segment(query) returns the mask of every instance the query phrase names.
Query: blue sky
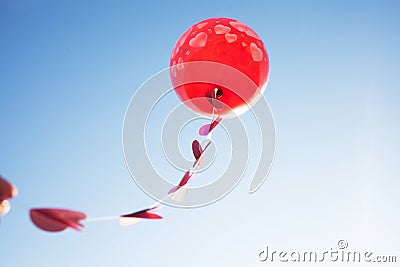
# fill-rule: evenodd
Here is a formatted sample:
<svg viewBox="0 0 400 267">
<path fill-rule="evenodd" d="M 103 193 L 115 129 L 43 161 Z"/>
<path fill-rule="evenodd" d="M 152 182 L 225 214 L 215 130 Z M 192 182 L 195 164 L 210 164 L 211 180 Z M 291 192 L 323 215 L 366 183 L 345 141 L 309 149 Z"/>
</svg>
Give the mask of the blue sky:
<svg viewBox="0 0 400 267">
<path fill-rule="evenodd" d="M 175 2 L 88 1 L 2 0 L 0 4 L 0 126 L 0 173 L 18 186 L 20 196 L 12 201 L 13 210 L 2 221 L 0 232 L 0 260 L 3 266 L 181 266 L 256 266 L 268 264 L 257 261 L 257 254 L 267 244 L 278 249 L 310 249 L 322 251 L 336 246 L 337 239 L 346 239 L 353 249 L 369 249 L 385 255 L 398 253 L 400 246 L 398 238 L 399 168 L 398 160 L 400 125 L 399 90 L 400 4 L 396 1 L 182 1 Z M 247 189 L 251 179 L 249 174 L 227 197 L 212 205 L 197 209 L 164 208 L 160 212 L 166 219 L 156 222 L 143 222 L 123 229 L 114 221 L 87 223 L 82 233 L 71 231 L 55 234 L 43 233 L 30 223 L 27 211 L 31 207 L 61 207 L 84 211 L 91 216 L 114 215 L 146 207 L 154 202 L 137 187 L 126 168 L 122 151 L 122 124 L 126 108 L 134 92 L 148 77 L 168 66 L 171 50 L 180 34 L 191 25 L 208 17 L 232 17 L 250 25 L 262 38 L 269 52 L 271 68 L 269 84 L 265 93 L 275 118 L 277 146 L 275 162 L 267 181 L 255 195 L 248 195 Z"/>
</svg>

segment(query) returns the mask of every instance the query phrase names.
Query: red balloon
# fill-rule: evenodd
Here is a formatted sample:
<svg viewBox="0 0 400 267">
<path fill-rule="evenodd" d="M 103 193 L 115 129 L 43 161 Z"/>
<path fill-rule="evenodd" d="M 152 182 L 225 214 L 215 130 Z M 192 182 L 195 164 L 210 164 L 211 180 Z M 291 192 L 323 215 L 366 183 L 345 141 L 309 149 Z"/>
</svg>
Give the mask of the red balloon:
<svg viewBox="0 0 400 267">
<path fill-rule="evenodd" d="M 256 32 L 246 25 L 236 20 L 228 18 L 212 18 L 200 22 L 189 28 L 178 40 L 172 52 L 170 60 L 170 74 L 172 83 L 179 98 L 191 109 L 197 113 L 205 115 L 212 116 L 214 112 L 223 117 L 227 117 L 233 112 L 238 115 L 244 112 L 250 107 L 245 104 L 253 105 L 257 101 L 256 97 L 265 90 L 269 75 L 269 58 L 263 42 Z M 204 69 L 194 67 L 190 68 L 184 63 L 205 62 L 203 61 L 220 63 L 229 68 L 233 68 L 241 73 L 253 82 L 254 86 L 246 85 L 240 75 L 233 74 L 214 64 L 215 66 L 209 65 Z M 205 72 L 208 82 L 196 81 L 185 84 L 181 82 L 197 72 Z M 232 81 L 234 85 L 229 88 L 222 86 L 218 81 Z"/>
</svg>

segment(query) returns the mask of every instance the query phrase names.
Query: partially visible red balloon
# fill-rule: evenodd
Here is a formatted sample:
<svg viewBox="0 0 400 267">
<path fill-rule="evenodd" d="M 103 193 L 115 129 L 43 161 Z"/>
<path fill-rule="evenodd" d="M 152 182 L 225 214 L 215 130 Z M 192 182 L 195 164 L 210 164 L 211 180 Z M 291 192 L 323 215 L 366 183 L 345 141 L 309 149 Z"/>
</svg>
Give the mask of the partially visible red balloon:
<svg viewBox="0 0 400 267">
<path fill-rule="evenodd" d="M 0 175 L 0 216 L 7 214 L 10 211 L 11 207 L 10 202 L 7 200 L 9 199 L 16 196 L 17 194 L 17 188 Z"/>
<path fill-rule="evenodd" d="M 269 76 L 269 58 L 263 42 L 256 32 L 246 25 L 236 20 L 228 18 L 212 18 L 197 23 L 184 32 L 177 42 L 172 52 L 170 63 L 170 74 L 172 83 L 179 98 L 191 109 L 197 113 L 210 116 L 215 112 L 222 117 L 228 117 L 232 112 L 239 115 L 250 108 L 246 104 L 252 105 L 257 101 L 256 97 L 264 92 Z M 253 82 L 254 86 L 244 85 L 243 78 L 218 66 L 209 65 L 204 69 L 193 67 L 189 69 L 185 63 L 202 62 L 202 61 L 219 63 L 239 71 Z M 184 84 L 181 83 L 197 71 L 206 72 L 207 82 L 198 81 Z M 233 81 L 234 86 L 227 88 L 220 85 L 218 81 Z"/>
<path fill-rule="evenodd" d="M 9 199 L 17 195 L 17 190 L 15 186 L 14 186 L 4 178 L 0 175 L 0 202 L 3 202 L 1 201 Z"/>
</svg>

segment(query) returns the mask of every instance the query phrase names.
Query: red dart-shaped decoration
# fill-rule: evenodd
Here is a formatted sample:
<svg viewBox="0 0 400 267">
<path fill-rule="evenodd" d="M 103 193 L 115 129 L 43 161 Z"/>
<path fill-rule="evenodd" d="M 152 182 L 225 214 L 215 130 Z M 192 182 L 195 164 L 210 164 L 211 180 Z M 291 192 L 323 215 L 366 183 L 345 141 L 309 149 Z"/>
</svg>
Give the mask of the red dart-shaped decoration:
<svg viewBox="0 0 400 267">
<path fill-rule="evenodd" d="M 203 152 L 202 147 L 201 149 L 200 143 L 196 140 L 195 139 L 192 143 L 192 148 L 193 154 L 196 160 L 198 160 L 201 156 Z"/>
<path fill-rule="evenodd" d="M 196 165 L 199 167 L 202 166 L 202 165 L 204 161 L 202 157 L 203 153 L 204 153 L 211 143 L 211 141 L 209 141 L 203 149 L 200 144 L 196 139 L 194 142 L 193 140 L 192 147 L 193 153 L 196 160 L 195 161 L 193 164 L 193 168 L 197 166 Z"/>
<path fill-rule="evenodd" d="M 190 171 L 187 171 L 181 180 L 178 186 L 173 187 L 168 193 L 169 194 L 175 193 L 178 190 L 182 187 L 186 185 L 190 178 L 191 178 L 192 174 Z"/>
<path fill-rule="evenodd" d="M 79 231 L 84 227 L 79 221 L 86 219 L 86 214 L 80 212 L 63 209 L 43 208 L 30 209 L 30 217 L 33 223 L 39 228 L 45 231 L 53 232 L 57 232 L 62 231 L 69 227 Z"/>
<path fill-rule="evenodd" d="M 217 118 L 213 119 L 213 121 L 209 124 L 203 125 L 199 130 L 199 134 L 202 136 L 206 136 L 221 122 L 222 118 L 218 116 Z"/>
<path fill-rule="evenodd" d="M 139 211 L 133 213 L 122 215 L 119 218 L 119 222 L 121 226 L 127 226 L 136 223 L 142 219 L 162 219 L 162 217 L 149 211 L 159 208 L 159 206 L 155 206 L 150 208 Z"/>
<path fill-rule="evenodd" d="M 149 211 L 159 208 L 156 206 L 154 207 L 148 208 L 143 210 L 128 214 L 122 215 L 119 217 L 128 218 L 132 218 L 149 219 L 162 219 L 162 216 L 156 214 Z"/>
</svg>

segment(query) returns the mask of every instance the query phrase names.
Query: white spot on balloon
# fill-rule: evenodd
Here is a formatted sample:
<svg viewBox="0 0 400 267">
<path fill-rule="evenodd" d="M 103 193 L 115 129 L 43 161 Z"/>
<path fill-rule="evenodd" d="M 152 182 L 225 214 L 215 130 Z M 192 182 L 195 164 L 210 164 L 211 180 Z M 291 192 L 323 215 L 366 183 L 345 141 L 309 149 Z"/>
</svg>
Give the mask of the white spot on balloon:
<svg viewBox="0 0 400 267">
<path fill-rule="evenodd" d="M 218 34 L 225 34 L 230 32 L 231 30 L 231 28 L 220 24 L 219 24 L 215 26 L 214 29 L 215 33 Z"/>
<path fill-rule="evenodd" d="M 230 22 L 229 22 L 231 26 L 238 30 L 238 31 L 243 32 L 249 29 L 248 28 L 245 24 L 244 24 L 238 21 L 232 21 Z"/>
<path fill-rule="evenodd" d="M 177 66 L 176 66 L 178 70 L 183 70 L 184 68 L 183 62 L 183 58 L 181 57 L 179 57 Z"/>
<path fill-rule="evenodd" d="M 246 30 L 245 29 L 245 33 L 249 36 L 260 40 L 261 39 L 256 32 L 249 28 Z"/>
<path fill-rule="evenodd" d="M 252 57 L 254 61 L 262 61 L 263 57 L 263 53 L 261 49 L 257 47 L 257 46 L 255 43 L 251 43 L 250 45 L 250 49 Z"/>
<path fill-rule="evenodd" d="M 244 42 L 242 42 L 242 46 L 245 47 L 248 45 Z"/>
<path fill-rule="evenodd" d="M 181 47 L 183 45 L 190 34 L 193 28 L 192 26 L 191 28 L 190 28 L 182 34 L 182 35 L 179 40 L 179 47 Z"/>
<path fill-rule="evenodd" d="M 171 67 L 171 72 L 174 77 L 178 76 L 177 75 L 176 66 L 176 61 L 173 61 L 173 63 Z"/>
<path fill-rule="evenodd" d="M 189 54 L 190 56 L 190 50 L 187 50 L 185 54 L 188 56 Z"/>
<path fill-rule="evenodd" d="M 204 47 L 206 45 L 207 39 L 207 34 L 203 32 L 200 32 L 193 38 L 189 41 L 189 45 L 194 48 Z"/>
<path fill-rule="evenodd" d="M 198 23 L 197 28 L 201 29 L 202 28 L 208 24 L 208 22 L 204 22 L 199 24 Z"/>
<path fill-rule="evenodd" d="M 237 36 L 236 34 L 232 34 L 226 33 L 225 36 L 225 38 L 228 43 L 232 43 L 236 41 L 237 40 Z"/>
<path fill-rule="evenodd" d="M 238 21 L 232 21 L 230 22 L 231 26 L 232 26 L 239 31 L 245 33 L 249 36 L 260 40 L 261 39 L 255 31 L 254 31 L 246 25 Z M 244 35 L 241 36 L 244 37 Z"/>
</svg>

